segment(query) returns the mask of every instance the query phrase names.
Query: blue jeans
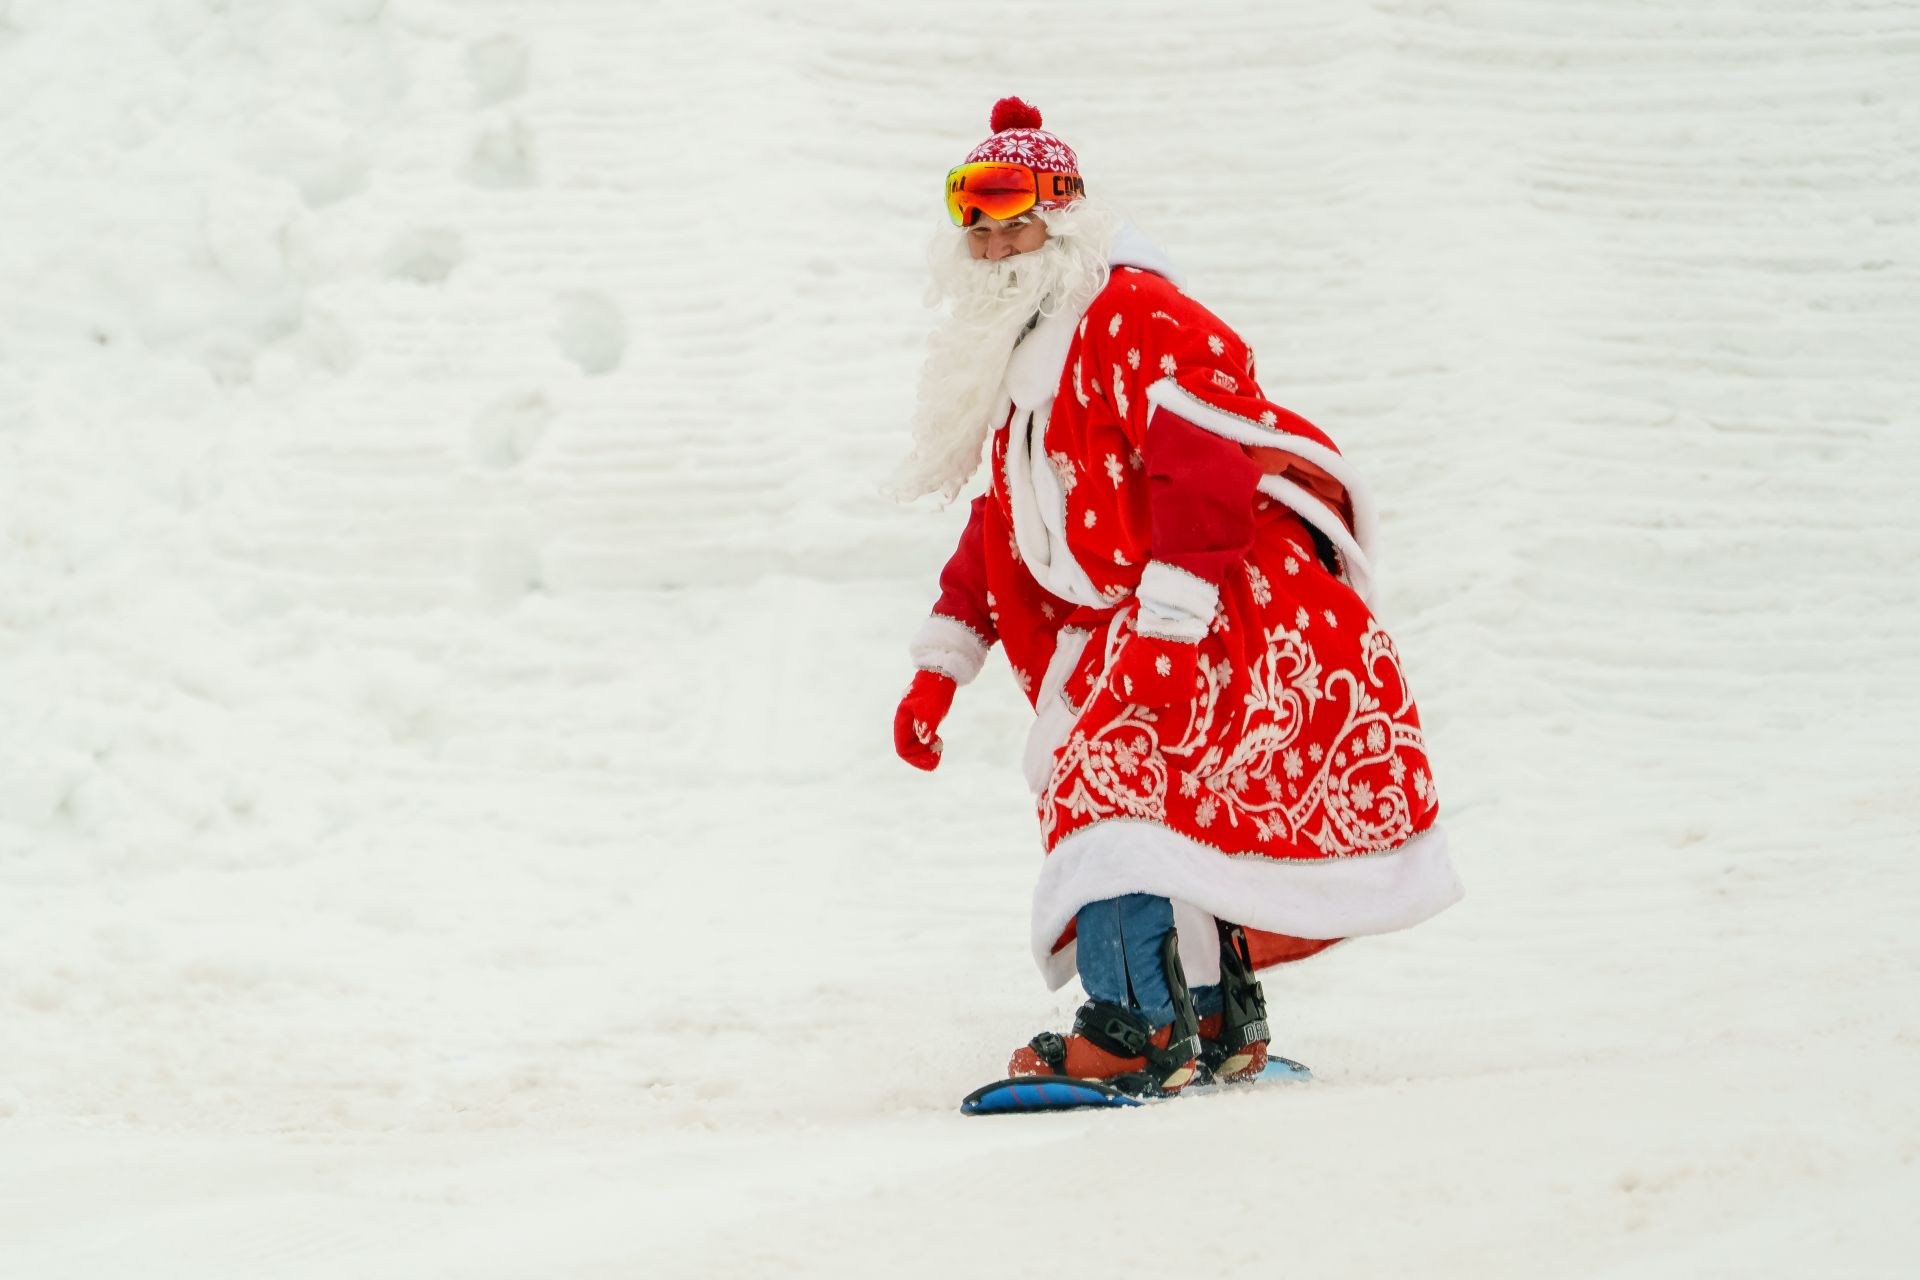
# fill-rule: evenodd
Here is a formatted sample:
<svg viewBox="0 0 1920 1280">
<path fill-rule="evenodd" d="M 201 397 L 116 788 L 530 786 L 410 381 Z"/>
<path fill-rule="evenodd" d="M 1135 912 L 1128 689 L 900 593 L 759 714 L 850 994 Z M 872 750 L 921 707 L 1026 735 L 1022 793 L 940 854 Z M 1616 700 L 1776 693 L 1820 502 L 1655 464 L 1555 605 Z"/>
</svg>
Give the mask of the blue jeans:
<svg viewBox="0 0 1920 1280">
<path fill-rule="evenodd" d="M 1134 1009 L 1155 1029 L 1173 1022 L 1174 1008 L 1161 956 L 1164 937 L 1175 929 L 1172 903 L 1166 898 L 1143 893 L 1089 903 L 1077 913 L 1077 965 L 1082 984 L 1090 998 Z M 1223 1001 L 1219 984 L 1191 988 L 1197 1016 L 1205 1017 L 1222 1011 Z"/>
</svg>

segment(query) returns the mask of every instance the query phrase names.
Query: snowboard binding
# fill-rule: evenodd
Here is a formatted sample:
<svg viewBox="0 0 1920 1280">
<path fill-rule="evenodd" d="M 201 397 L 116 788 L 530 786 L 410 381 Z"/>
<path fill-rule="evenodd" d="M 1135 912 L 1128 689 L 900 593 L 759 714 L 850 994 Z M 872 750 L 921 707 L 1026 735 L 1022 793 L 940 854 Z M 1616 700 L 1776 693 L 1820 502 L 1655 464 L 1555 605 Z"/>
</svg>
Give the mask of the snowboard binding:
<svg viewBox="0 0 1920 1280">
<path fill-rule="evenodd" d="M 1201 1063 L 1206 1079 L 1232 1083 L 1256 1078 L 1266 1068 L 1271 1035 L 1263 989 L 1254 974 L 1250 948 L 1242 926 L 1219 919 L 1222 1014 L 1207 1017 L 1202 1025 Z"/>
<path fill-rule="evenodd" d="M 1014 1076 L 1052 1076 L 1099 1080 L 1131 1097 L 1169 1096 L 1193 1081 L 1199 1071 L 1202 1046 L 1198 1020 L 1179 956 L 1177 934 L 1169 931 L 1162 944 L 1161 957 L 1176 1015 L 1169 1025 L 1157 1031 L 1135 1010 L 1105 1001 L 1089 1000 L 1077 1011 L 1070 1035 L 1042 1031 L 1014 1056 L 1009 1069 Z"/>
<path fill-rule="evenodd" d="M 1303 1064 L 1268 1054 L 1269 1029 L 1263 992 L 1254 974 L 1250 947 L 1242 927 L 1220 920 L 1222 1011 L 1199 1019 L 1180 963 L 1175 935 L 1169 933 L 1161 953 L 1175 1010 L 1173 1022 L 1155 1031 L 1131 1008 L 1090 1000 L 1077 1013 L 1071 1034 L 1044 1032 L 1013 1054 L 1007 1078 L 975 1089 L 961 1101 L 962 1114 L 987 1115 L 1137 1107 L 1223 1085 L 1237 1085 L 1258 1079 L 1304 1081 L 1314 1078 Z"/>
</svg>

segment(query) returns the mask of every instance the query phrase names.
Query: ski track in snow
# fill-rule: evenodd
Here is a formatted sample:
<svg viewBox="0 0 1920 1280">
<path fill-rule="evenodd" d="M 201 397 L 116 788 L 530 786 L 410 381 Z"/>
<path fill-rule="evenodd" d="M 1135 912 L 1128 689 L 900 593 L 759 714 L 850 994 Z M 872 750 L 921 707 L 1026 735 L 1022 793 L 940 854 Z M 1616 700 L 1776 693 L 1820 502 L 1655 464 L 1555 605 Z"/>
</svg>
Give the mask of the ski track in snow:
<svg viewBox="0 0 1920 1280">
<path fill-rule="evenodd" d="M 1147 5 L 913 7 L 327 0 L 305 6 L 0 2 L 0 742 L 0 1232 L 9 1276 L 981 1275 L 1057 1258 L 1090 1275 L 1164 1256 L 1169 1233 L 1212 1275 L 1895 1276 L 1920 1246 L 1914 723 L 1919 616 L 1920 15 L 1865 3 L 1313 3 L 1231 15 Z M 1115 1116 L 962 1121 L 954 1103 L 1076 999 L 1040 988 L 1025 947 L 1037 841 L 1016 762 L 1028 714 L 998 658 L 959 702 L 931 779 L 890 758 L 887 725 L 960 511 L 900 511 L 875 492 L 900 449 L 927 315 L 918 304 L 939 182 L 1005 91 L 1033 97 L 1088 172 L 1254 345 L 1267 392 L 1329 428 L 1382 498 L 1386 617 L 1418 689 L 1468 900 L 1420 930 L 1354 944 L 1268 982 L 1281 1039 L 1320 1082 Z"/>
</svg>

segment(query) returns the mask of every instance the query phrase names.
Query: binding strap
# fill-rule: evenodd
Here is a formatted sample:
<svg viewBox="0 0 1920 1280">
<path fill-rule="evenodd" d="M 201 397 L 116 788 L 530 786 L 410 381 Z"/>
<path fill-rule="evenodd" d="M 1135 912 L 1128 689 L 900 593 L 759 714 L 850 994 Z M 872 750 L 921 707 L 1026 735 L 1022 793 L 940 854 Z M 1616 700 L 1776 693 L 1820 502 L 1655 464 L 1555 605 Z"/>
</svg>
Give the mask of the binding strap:
<svg viewBox="0 0 1920 1280">
<path fill-rule="evenodd" d="M 1264 993 L 1253 971 L 1249 944 L 1241 925 L 1219 920 L 1218 925 L 1221 942 L 1221 968 L 1223 1007 L 1221 1043 L 1231 1052 L 1271 1038 Z"/>
<path fill-rule="evenodd" d="M 1032 1038 L 1029 1045 L 1056 1076 L 1064 1076 L 1066 1072 L 1066 1048 L 1064 1040 L 1057 1032 L 1045 1031 Z"/>
<path fill-rule="evenodd" d="M 1143 1058 L 1156 1048 L 1151 1042 L 1151 1029 L 1140 1015 L 1127 1007 L 1103 1001 L 1089 1000 L 1075 1013 L 1074 1032 L 1108 1053 L 1120 1058 Z"/>
<path fill-rule="evenodd" d="M 1131 1092 L 1156 1092 L 1173 1076 L 1200 1058 L 1203 1046 L 1198 1033 L 1198 1020 L 1179 956 L 1177 931 L 1169 931 L 1162 942 L 1161 957 L 1175 1013 L 1166 1049 L 1153 1044 L 1153 1029 L 1140 1013 L 1126 1006 L 1090 999 L 1076 1013 L 1073 1032 L 1115 1057 L 1143 1059 L 1146 1065 L 1137 1089 L 1128 1077 L 1113 1082 Z M 1031 1044 L 1045 1059 L 1046 1053 L 1040 1043 L 1045 1033 Z"/>
</svg>

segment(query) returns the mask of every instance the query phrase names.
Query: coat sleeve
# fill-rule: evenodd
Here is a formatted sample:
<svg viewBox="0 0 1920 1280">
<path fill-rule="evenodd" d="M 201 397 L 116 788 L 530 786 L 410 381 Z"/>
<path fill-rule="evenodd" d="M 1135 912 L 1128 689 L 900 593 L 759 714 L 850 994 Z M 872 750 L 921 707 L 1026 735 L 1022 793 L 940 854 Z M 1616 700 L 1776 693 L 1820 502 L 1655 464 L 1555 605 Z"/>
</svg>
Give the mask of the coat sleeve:
<svg viewBox="0 0 1920 1280">
<path fill-rule="evenodd" d="M 1211 626 L 1224 576 L 1251 550 L 1255 534 L 1254 504 L 1260 472 L 1241 445 L 1209 433 L 1167 409 L 1154 409 L 1150 418 L 1143 449 L 1151 525 L 1151 555 L 1136 592 L 1142 606 L 1135 624 L 1141 631 L 1168 639 L 1199 641 Z"/>
<path fill-rule="evenodd" d="M 984 546 L 986 495 L 974 499 L 967 525 L 940 576 L 940 593 L 931 614 L 911 641 L 910 650 L 916 667 L 946 675 L 963 686 L 977 676 L 991 647 L 998 639 L 986 577 Z"/>
<path fill-rule="evenodd" d="M 1180 406 L 1162 407 L 1149 400 L 1148 390 L 1156 381 L 1180 376 L 1252 389 L 1246 346 L 1231 330 L 1163 278 L 1124 272 L 1094 312 L 1086 339 L 1088 364 L 1111 378 L 1111 404 L 1139 459 L 1147 490 L 1147 561 L 1135 590 L 1140 606 L 1134 624 L 1139 631 L 1165 639 L 1197 642 L 1211 630 L 1222 582 L 1250 551 L 1255 538 L 1255 505 L 1263 471 L 1244 442 L 1221 436 Z M 1108 380 L 1099 380 L 1099 389 L 1105 399 Z"/>
</svg>

